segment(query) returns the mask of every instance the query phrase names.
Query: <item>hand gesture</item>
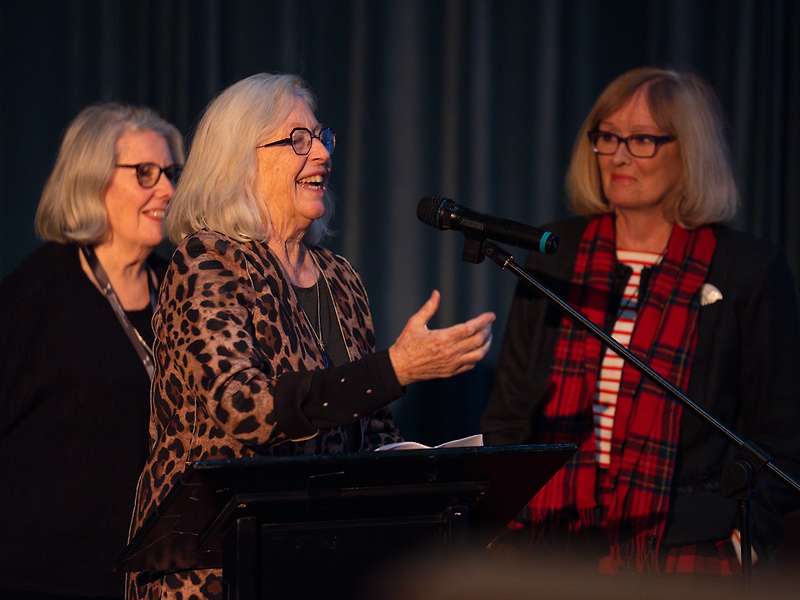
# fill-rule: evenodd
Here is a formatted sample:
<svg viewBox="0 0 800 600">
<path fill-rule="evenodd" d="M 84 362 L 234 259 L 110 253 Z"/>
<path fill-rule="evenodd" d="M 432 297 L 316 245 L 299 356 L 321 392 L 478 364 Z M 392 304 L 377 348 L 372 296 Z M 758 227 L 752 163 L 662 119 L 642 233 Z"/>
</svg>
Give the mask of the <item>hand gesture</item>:
<svg viewBox="0 0 800 600">
<path fill-rule="evenodd" d="M 491 343 L 491 325 L 496 318 L 494 313 L 487 312 L 465 322 L 442 329 L 428 329 L 427 324 L 436 312 L 440 303 L 440 293 L 435 289 L 430 297 L 416 313 L 410 317 L 402 332 L 389 349 L 390 359 L 400 384 L 405 385 L 417 381 L 449 377 L 471 370 L 487 353 Z"/>
</svg>

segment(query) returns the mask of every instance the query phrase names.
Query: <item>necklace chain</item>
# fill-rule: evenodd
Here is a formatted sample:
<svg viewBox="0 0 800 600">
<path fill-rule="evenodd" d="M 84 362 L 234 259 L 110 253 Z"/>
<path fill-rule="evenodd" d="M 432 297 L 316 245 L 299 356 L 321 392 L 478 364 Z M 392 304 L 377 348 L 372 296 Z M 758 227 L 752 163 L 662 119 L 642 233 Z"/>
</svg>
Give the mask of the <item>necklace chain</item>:
<svg viewBox="0 0 800 600">
<path fill-rule="evenodd" d="M 316 296 L 316 308 L 317 328 L 315 332 L 314 332 L 324 352 L 325 350 L 325 345 L 323 339 L 323 333 L 321 323 L 321 302 L 320 295 L 321 297 L 319 282 L 319 276 L 315 284 Z"/>
<path fill-rule="evenodd" d="M 321 295 L 319 287 L 319 277 L 314 287 L 316 294 L 316 328 L 309 317 L 307 312 L 304 307 L 300 306 L 308 324 L 315 338 L 324 352 L 326 351 L 323 335 L 321 320 Z"/>
<path fill-rule="evenodd" d="M 327 351 L 323 337 L 321 314 L 321 303 L 320 280 L 323 277 L 320 269 L 314 286 L 316 294 L 316 327 L 315 327 L 302 303 L 300 307 L 308 325 L 311 331 L 319 345 L 323 355 L 323 361 L 327 369 L 328 363 Z M 282 264 L 285 273 L 290 282 L 293 282 L 294 278 L 289 276 L 290 268 Z M 287 259 L 289 255 L 288 246 L 284 240 L 283 248 Z M 269 242 L 267 244 L 267 250 L 270 251 Z M 319 268 L 315 260 L 315 265 Z"/>
<path fill-rule="evenodd" d="M 302 310 L 310 329 L 321 348 L 324 368 L 328 368 L 329 362 L 327 351 L 323 337 L 323 333 L 321 319 L 321 302 L 320 298 L 321 294 L 319 284 L 320 275 L 315 284 L 316 296 L 316 313 L 317 327 L 315 328 L 308 315 L 304 307 Z"/>
</svg>

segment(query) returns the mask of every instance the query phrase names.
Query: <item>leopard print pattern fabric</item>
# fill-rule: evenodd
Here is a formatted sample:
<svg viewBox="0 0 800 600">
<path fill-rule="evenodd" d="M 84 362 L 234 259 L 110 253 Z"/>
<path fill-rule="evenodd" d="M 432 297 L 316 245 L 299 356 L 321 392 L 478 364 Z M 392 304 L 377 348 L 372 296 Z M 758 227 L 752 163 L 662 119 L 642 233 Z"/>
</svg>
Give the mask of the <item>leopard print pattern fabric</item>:
<svg viewBox="0 0 800 600">
<path fill-rule="evenodd" d="M 342 452 L 347 445 L 343 427 L 322 431 L 310 439 L 293 442 L 282 432 L 273 412 L 273 391 L 282 373 L 324 369 L 323 352 L 278 261 L 263 242 L 241 243 L 216 232 L 200 231 L 182 241 L 174 253 L 160 291 L 159 304 L 154 317 L 156 371 L 151 393 L 150 439 L 151 453 L 139 479 L 130 535 L 131 540 L 191 462 L 207 459 L 230 459 L 260 455 L 292 455 Z M 317 246 L 310 251 L 330 291 L 350 360 L 357 360 L 375 351 L 375 339 L 367 295 L 359 276 L 345 259 Z M 218 569 L 167 574 L 155 579 L 132 574 L 128 577 L 127 598 L 132 599 L 222 598 L 221 574 Z M 360 419 L 361 451 L 401 439 L 387 407 Z"/>
</svg>

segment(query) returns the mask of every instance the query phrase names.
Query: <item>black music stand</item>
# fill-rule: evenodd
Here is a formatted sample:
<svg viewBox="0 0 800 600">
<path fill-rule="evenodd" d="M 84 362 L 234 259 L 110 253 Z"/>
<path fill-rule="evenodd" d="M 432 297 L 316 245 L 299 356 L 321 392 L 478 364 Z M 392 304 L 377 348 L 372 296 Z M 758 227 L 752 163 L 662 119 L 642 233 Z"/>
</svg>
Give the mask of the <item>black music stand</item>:
<svg viewBox="0 0 800 600">
<path fill-rule="evenodd" d="M 123 571 L 166 572 L 177 570 L 222 567 L 227 600 L 255 600 L 285 589 L 302 595 L 316 584 L 349 593 L 359 578 L 382 560 L 394 558 L 423 544 L 439 547 L 463 543 L 488 544 L 577 449 L 572 444 L 407 450 L 353 454 L 210 461 L 193 463 L 131 542 L 120 560 Z"/>
</svg>

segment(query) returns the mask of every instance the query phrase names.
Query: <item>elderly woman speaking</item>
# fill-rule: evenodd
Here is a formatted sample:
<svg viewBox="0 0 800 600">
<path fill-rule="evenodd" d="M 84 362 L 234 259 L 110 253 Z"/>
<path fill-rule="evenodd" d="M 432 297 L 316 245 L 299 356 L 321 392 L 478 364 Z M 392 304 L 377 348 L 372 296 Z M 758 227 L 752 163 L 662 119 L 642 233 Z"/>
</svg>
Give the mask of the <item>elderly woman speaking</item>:
<svg viewBox="0 0 800 600">
<path fill-rule="evenodd" d="M 446 377 L 469 370 L 488 352 L 493 314 L 487 313 L 447 329 L 429 330 L 426 324 L 440 303 L 437 291 L 410 320 L 388 351 L 377 352 L 366 291 L 359 277 L 347 260 L 317 245 L 325 233 L 329 212 L 325 194 L 335 143 L 334 131 L 317 123 L 312 96 L 296 76 L 257 74 L 232 85 L 210 104 L 198 127 L 184 173 L 167 218 L 167 231 L 178 245 L 166 274 L 154 320 L 156 365 L 150 426 L 151 454 L 140 479 L 132 530 L 134 535 L 190 462 L 203 459 L 349 452 L 369 449 L 400 438 L 386 405 L 400 396 L 404 385 L 421 380 Z M 218 572 L 208 570 L 135 580 L 131 595 L 166 598 L 182 596 L 221 597 L 222 587 Z"/>
</svg>

